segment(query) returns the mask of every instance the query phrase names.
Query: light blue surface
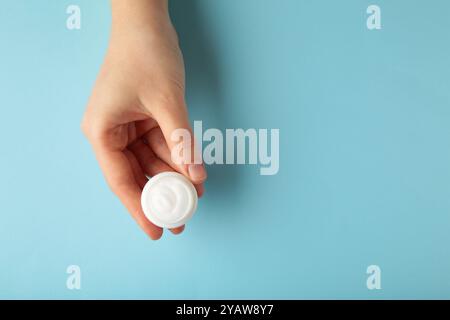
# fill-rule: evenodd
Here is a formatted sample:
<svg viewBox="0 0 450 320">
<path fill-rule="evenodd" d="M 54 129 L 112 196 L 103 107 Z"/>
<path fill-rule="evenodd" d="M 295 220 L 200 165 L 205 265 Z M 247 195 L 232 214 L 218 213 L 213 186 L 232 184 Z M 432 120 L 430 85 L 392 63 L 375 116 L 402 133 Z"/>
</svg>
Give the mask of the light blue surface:
<svg viewBox="0 0 450 320">
<path fill-rule="evenodd" d="M 194 1 L 172 0 L 172 13 L 179 32 L 187 66 L 188 100 L 192 120 L 203 120 L 204 127 L 233 128 L 280 128 L 280 172 L 275 177 L 260 176 L 257 166 L 210 166 L 206 194 L 194 219 L 180 238 L 166 233 L 161 241 L 150 242 L 107 188 L 90 148 L 79 130 L 80 119 L 107 45 L 110 19 L 108 1 L 62 1 L 0 0 L 0 95 L 1 99 L 0 216 L 0 298 L 446 298 L 450 298 L 450 40 L 450 1 L 426 1 L 210 0 Z M 366 6 L 375 3 L 382 9 L 382 31 L 369 31 L 366 27 Z M 82 11 L 82 29 L 77 31 L 66 30 L 66 8 L 70 4 L 79 4 Z M 82 271 L 82 290 L 73 292 L 66 288 L 66 266 L 79 265 Z M 382 290 L 369 291 L 366 286 L 366 268 L 373 263 L 382 269 Z"/>
</svg>

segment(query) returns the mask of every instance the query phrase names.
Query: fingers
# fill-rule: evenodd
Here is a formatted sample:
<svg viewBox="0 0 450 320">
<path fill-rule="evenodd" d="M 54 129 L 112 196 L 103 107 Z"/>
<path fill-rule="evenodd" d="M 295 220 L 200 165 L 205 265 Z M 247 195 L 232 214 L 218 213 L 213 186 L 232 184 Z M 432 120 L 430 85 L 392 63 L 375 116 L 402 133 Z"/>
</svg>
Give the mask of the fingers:
<svg viewBox="0 0 450 320">
<path fill-rule="evenodd" d="M 136 142 L 132 144 L 129 148 L 133 153 L 144 173 L 150 176 L 153 176 L 162 172 L 170 172 L 174 171 L 174 169 L 154 154 L 150 147 L 141 140 L 137 140 Z M 201 197 L 204 191 L 203 183 L 195 185 L 199 197 Z M 169 229 L 175 234 L 181 234 L 184 230 L 185 226 L 173 229 Z"/>
<path fill-rule="evenodd" d="M 156 156 L 152 150 L 141 140 L 138 140 L 128 147 L 133 152 L 140 166 L 145 174 L 149 176 L 153 176 L 159 173 L 167 171 L 174 171 L 171 167 Z"/>
<path fill-rule="evenodd" d="M 184 169 L 183 165 L 174 163 L 171 157 L 171 153 L 160 128 L 157 127 L 144 134 L 143 137 L 148 145 L 155 155 L 173 168 L 173 169 L 177 171 L 182 172 Z"/>
<path fill-rule="evenodd" d="M 173 162 L 171 157 L 171 153 L 168 147 L 162 132 L 160 128 L 156 127 L 151 130 L 145 134 L 143 136 L 151 150 L 153 151 L 155 155 L 169 165 L 175 170 L 182 173 L 185 169 L 183 165 L 177 164 Z M 200 179 L 199 182 L 193 181 L 195 186 L 197 190 L 198 196 L 201 197 L 204 192 L 204 188 L 203 183 L 204 179 Z M 191 177 L 191 181 L 193 180 Z"/>
<path fill-rule="evenodd" d="M 185 225 L 182 226 L 177 228 L 171 229 L 170 230 L 173 234 L 177 235 L 181 234 L 184 230 L 185 229 Z"/>
<path fill-rule="evenodd" d="M 102 170 L 111 189 L 116 194 L 135 220 L 146 234 L 155 241 L 161 237 L 163 232 L 162 228 L 156 226 L 147 219 L 142 211 L 140 198 L 142 189 L 140 185 L 143 181 L 137 182 L 135 176 L 142 174 L 136 166 L 137 164 L 131 155 L 122 151 L 112 151 L 105 148 L 96 146 L 95 151 Z"/>
<path fill-rule="evenodd" d="M 130 151 L 125 149 L 124 153 L 127 157 L 132 169 L 135 179 L 141 190 L 143 189 L 148 180 L 148 179 L 145 175 L 139 163 L 134 154 Z"/>
<path fill-rule="evenodd" d="M 198 184 L 194 184 L 195 188 L 196 188 L 197 192 L 199 198 L 203 196 L 204 192 L 204 184 L 202 183 Z"/>
<path fill-rule="evenodd" d="M 173 171 L 172 168 L 162 161 L 161 159 L 157 158 L 150 148 L 141 140 L 137 140 L 136 142 L 132 144 L 129 148 L 134 154 L 140 166 L 147 176 L 153 176 L 159 174 L 157 173 Z M 175 234 L 180 234 L 184 230 L 184 226 L 174 229 L 170 229 L 171 232 Z"/>
<path fill-rule="evenodd" d="M 129 139 L 129 143 L 131 143 L 137 139 L 142 137 L 145 133 L 158 126 L 157 122 L 154 119 L 150 118 L 145 120 L 135 122 L 135 138 L 133 139 Z"/>
<path fill-rule="evenodd" d="M 153 129 L 152 131 L 158 132 L 161 137 L 161 144 L 159 149 L 155 150 L 151 147 L 150 142 L 146 138 L 147 144 L 142 141 L 143 140 L 138 140 L 132 144 L 129 148 L 134 154 L 140 166 L 146 175 L 153 176 L 157 174 L 162 172 L 175 171 L 179 171 L 177 165 L 173 164 L 170 158 L 170 153 L 159 129 Z M 204 188 L 203 183 L 194 184 L 197 191 L 198 197 L 202 196 L 204 192 Z M 152 137 L 147 134 L 143 137 Z"/>
<path fill-rule="evenodd" d="M 171 99 L 167 100 L 159 106 L 154 116 L 159 125 L 166 144 L 170 153 L 170 158 L 173 160 L 175 156 L 178 161 L 170 161 L 166 160 L 167 164 L 173 162 L 177 163 L 177 170 L 186 176 L 195 184 L 203 183 L 207 179 L 207 174 L 203 164 L 194 163 L 195 149 L 195 143 L 189 121 L 184 99 Z M 167 151 L 160 152 L 161 157 L 167 158 Z M 149 142 L 153 139 L 148 139 Z"/>
<path fill-rule="evenodd" d="M 129 148 L 134 154 L 135 158 L 139 165 L 144 171 L 147 175 L 152 176 L 159 174 L 157 173 L 173 171 L 171 167 L 155 156 L 151 149 L 141 140 L 137 140 L 136 142 L 132 144 Z M 179 234 L 183 232 L 184 226 L 183 226 L 169 230 L 175 234 Z"/>
</svg>

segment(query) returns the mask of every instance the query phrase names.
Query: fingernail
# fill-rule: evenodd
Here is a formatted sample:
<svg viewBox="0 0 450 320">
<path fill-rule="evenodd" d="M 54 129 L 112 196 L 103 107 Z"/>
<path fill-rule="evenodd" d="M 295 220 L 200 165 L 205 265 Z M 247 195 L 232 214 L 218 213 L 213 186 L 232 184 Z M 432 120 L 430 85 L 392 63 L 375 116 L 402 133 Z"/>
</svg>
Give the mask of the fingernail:
<svg viewBox="0 0 450 320">
<path fill-rule="evenodd" d="M 188 172 L 191 179 L 196 182 L 200 182 L 206 179 L 207 175 L 205 168 L 204 169 L 203 165 L 197 164 L 190 164 L 188 168 Z"/>
</svg>

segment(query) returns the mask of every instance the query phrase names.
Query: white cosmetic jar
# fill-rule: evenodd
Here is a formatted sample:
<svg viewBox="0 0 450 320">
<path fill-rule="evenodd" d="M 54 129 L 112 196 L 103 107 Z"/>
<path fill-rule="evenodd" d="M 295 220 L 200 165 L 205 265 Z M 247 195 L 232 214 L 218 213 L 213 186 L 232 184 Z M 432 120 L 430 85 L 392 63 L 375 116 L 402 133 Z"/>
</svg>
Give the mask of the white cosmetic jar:
<svg viewBox="0 0 450 320">
<path fill-rule="evenodd" d="M 156 175 L 149 179 L 144 188 L 141 197 L 141 205 L 145 215 L 149 221 L 158 226 L 164 228 L 176 228 L 185 224 L 193 215 L 196 210 L 198 199 L 197 192 L 193 184 L 184 176 L 178 173 L 172 172 L 165 172 Z"/>
</svg>

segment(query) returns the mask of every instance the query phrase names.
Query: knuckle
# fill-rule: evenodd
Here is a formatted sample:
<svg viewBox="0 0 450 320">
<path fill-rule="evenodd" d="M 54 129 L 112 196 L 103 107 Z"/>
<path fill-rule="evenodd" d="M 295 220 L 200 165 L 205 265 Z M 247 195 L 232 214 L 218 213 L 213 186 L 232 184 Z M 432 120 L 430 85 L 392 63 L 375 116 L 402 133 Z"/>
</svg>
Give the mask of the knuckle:
<svg viewBox="0 0 450 320">
<path fill-rule="evenodd" d="M 160 128 L 159 127 L 154 129 L 151 132 L 151 138 L 150 142 L 152 147 L 155 148 L 157 148 L 166 145 L 165 137 L 164 136 Z"/>
<path fill-rule="evenodd" d="M 105 137 L 105 133 L 99 121 L 94 121 L 88 116 L 84 116 L 80 124 L 80 127 L 81 131 L 87 140 L 92 144 L 97 144 L 102 141 Z"/>
<path fill-rule="evenodd" d="M 120 199 L 122 199 L 122 195 L 126 192 L 128 186 L 128 182 L 118 181 L 114 178 L 109 178 L 108 180 L 107 178 L 108 185 L 111 191 Z"/>
<path fill-rule="evenodd" d="M 179 108 L 183 101 L 183 96 L 180 94 L 176 92 L 171 91 L 169 92 L 163 92 L 158 95 L 157 102 L 159 107 L 167 109 L 178 108 Z"/>
<path fill-rule="evenodd" d="M 158 92 L 153 92 L 151 96 L 146 99 L 150 105 L 158 111 L 165 111 L 178 110 L 184 107 L 184 94 L 181 90 L 175 89 L 160 89 L 156 91 Z"/>
<path fill-rule="evenodd" d="M 86 138 L 89 138 L 89 127 L 87 119 L 84 117 L 80 124 L 80 128 L 82 133 L 84 134 Z"/>
<path fill-rule="evenodd" d="M 92 122 L 92 118 L 90 115 L 90 114 L 89 110 L 87 110 L 82 119 L 80 126 L 81 131 L 87 139 L 88 139 L 91 143 L 93 138 L 94 132 L 92 131 L 96 128 L 95 127 Z"/>
</svg>

